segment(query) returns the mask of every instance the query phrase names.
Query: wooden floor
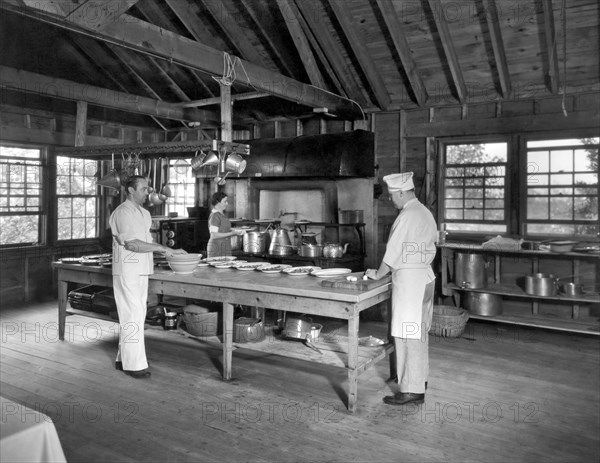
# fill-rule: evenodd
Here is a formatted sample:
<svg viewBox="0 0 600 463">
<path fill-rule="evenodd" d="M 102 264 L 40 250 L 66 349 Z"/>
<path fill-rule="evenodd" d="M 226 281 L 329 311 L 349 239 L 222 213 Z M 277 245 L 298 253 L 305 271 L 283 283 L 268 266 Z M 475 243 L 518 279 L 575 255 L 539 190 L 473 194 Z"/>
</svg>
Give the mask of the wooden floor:
<svg viewBox="0 0 600 463">
<path fill-rule="evenodd" d="M 151 380 L 134 380 L 113 368 L 117 336 L 115 323 L 72 314 L 67 320 L 67 340 L 58 341 L 56 301 L 19 307 L 2 307 L 1 395 L 48 414 L 55 422 L 68 462 L 127 462 L 131 461 L 182 462 L 471 462 L 598 462 L 600 458 L 600 358 L 598 337 L 527 329 L 482 322 L 470 322 L 461 339 L 430 337 L 431 374 L 424 406 L 391 407 L 381 401 L 391 390 L 388 362 L 382 361 L 359 377 L 358 413 L 348 415 L 344 402 L 347 389 L 346 371 L 312 363 L 238 349 L 233 354 L 233 381 L 221 380 L 221 350 L 219 344 L 202 342 L 154 327 L 146 329 L 147 350 L 152 372 Z M 382 332 L 383 323 L 361 323 L 361 336 Z"/>
</svg>

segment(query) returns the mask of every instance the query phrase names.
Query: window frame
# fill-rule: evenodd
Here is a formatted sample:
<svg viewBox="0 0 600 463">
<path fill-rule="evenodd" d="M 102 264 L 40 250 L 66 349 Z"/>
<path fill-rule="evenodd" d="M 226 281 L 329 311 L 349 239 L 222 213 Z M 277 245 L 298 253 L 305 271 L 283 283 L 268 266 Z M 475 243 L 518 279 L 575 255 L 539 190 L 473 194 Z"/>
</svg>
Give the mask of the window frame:
<svg viewBox="0 0 600 463">
<path fill-rule="evenodd" d="M 519 170 L 522 174 L 519 179 L 519 190 L 524 194 L 520 194 L 518 206 L 519 214 L 518 220 L 519 226 L 519 232 L 523 238 L 538 239 L 577 239 L 581 240 L 582 236 L 576 233 L 566 234 L 550 234 L 526 233 L 526 224 L 528 223 L 527 214 L 528 187 L 527 180 L 529 174 L 528 169 L 528 152 L 527 143 L 537 141 L 546 141 L 570 139 L 593 138 L 600 138 L 600 133 L 587 129 L 585 130 L 571 130 L 552 134 L 538 133 L 522 135 L 519 140 L 518 147 L 519 153 L 523 153 L 519 158 Z M 563 221 L 559 221 L 554 223 L 584 224 L 586 222 L 574 220 L 569 222 Z M 600 179 L 598 187 L 599 219 L 600 217 Z"/>
<path fill-rule="evenodd" d="M 67 195 L 57 193 L 57 184 L 59 172 L 58 165 L 58 157 L 69 158 L 72 163 L 74 159 L 85 163 L 91 160 L 84 157 L 66 156 L 55 153 L 54 158 L 55 169 L 53 177 L 54 181 L 52 182 L 55 207 L 53 209 L 54 223 L 53 228 L 54 243 L 58 246 L 62 246 L 70 244 L 74 244 L 91 243 L 101 238 L 102 228 L 100 209 L 102 209 L 102 195 L 99 187 L 96 183 L 95 187 L 96 195 L 75 195 L 71 194 Z M 96 198 L 95 214 L 96 224 L 96 237 L 61 239 L 58 236 L 59 219 L 58 210 L 58 199 L 63 198 L 87 198 L 92 197 Z M 101 171 L 102 163 L 98 160 L 93 160 L 96 164 L 96 177 Z M 71 217 L 71 224 L 74 217 Z"/>
<path fill-rule="evenodd" d="M 437 139 L 438 153 L 438 170 L 439 174 L 438 183 L 438 204 L 437 219 L 439 228 L 445 227 L 445 223 L 459 223 L 468 221 L 451 220 L 445 219 L 445 207 L 446 201 L 445 192 L 446 149 L 448 145 L 469 144 L 502 143 L 506 143 L 507 149 L 507 154 L 504 191 L 505 192 L 504 209 L 504 220 L 500 221 L 496 220 L 472 220 L 467 222 L 495 225 L 493 224 L 506 224 L 506 232 L 486 231 L 469 231 L 448 230 L 448 235 L 460 239 L 471 239 L 493 234 L 511 234 L 511 229 L 510 222 L 513 185 L 513 181 L 511 169 L 511 160 L 513 159 L 512 138 L 510 135 L 485 135 L 480 137 L 472 136 L 448 137 L 441 137 Z"/>
<path fill-rule="evenodd" d="M 1 145 L 8 147 L 39 150 L 39 158 L 40 176 L 41 182 L 39 211 L 32 212 L 22 211 L 20 213 L 4 212 L 0 212 L 1 216 L 16 216 L 20 215 L 29 216 L 38 216 L 38 239 L 34 242 L 26 242 L 18 243 L 0 244 L 0 249 L 29 248 L 34 248 L 46 246 L 48 242 L 48 216 L 50 212 L 50 189 L 46 180 L 49 176 L 49 150 L 47 146 L 34 143 L 13 142 L 8 140 L 0 140 Z"/>
</svg>

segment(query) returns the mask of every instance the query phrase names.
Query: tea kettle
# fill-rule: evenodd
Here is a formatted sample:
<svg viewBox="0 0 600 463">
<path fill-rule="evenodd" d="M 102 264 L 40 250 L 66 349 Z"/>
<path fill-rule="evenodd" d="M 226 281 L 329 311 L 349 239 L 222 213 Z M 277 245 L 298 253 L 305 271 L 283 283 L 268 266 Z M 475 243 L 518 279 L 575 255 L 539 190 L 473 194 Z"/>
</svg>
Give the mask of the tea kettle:
<svg viewBox="0 0 600 463">
<path fill-rule="evenodd" d="M 338 243 L 327 243 L 323 248 L 323 256 L 326 258 L 341 258 L 346 253 L 349 243 L 345 243 L 343 246 Z"/>
</svg>

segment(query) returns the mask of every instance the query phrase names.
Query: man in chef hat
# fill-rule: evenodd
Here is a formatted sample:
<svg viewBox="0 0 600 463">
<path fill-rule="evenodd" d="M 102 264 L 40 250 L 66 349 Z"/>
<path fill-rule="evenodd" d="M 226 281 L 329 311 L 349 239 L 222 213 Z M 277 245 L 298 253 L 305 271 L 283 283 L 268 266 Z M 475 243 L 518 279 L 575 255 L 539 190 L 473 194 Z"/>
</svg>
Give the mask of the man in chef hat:
<svg viewBox="0 0 600 463">
<path fill-rule="evenodd" d="M 392 227 L 382 262 L 377 270 L 367 269 L 366 276 L 372 279 L 379 279 L 391 272 L 392 276 L 392 300 L 391 333 L 394 338 L 399 391 L 392 396 L 383 397 L 384 402 L 391 405 L 419 404 L 424 402 L 425 391 L 429 368 L 428 349 L 428 331 L 431 326 L 435 278 L 431 265 L 436 253 L 437 226 L 433 215 L 415 196 L 412 172 L 387 175 L 383 178 L 390 194 L 389 198 L 400 212 Z"/>
</svg>

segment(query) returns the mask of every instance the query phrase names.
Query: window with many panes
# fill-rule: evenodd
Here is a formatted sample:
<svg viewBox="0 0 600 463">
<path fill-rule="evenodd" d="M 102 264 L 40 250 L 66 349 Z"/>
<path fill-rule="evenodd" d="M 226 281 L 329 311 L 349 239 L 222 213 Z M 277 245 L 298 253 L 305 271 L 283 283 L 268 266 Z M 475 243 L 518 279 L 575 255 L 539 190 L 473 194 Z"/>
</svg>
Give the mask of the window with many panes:
<svg viewBox="0 0 600 463">
<path fill-rule="evenodd" d="M 43 155 L 42 149 L 38 147 L 12 145 L 3 143 L 0 147 L 0 246 L 36 244 L 43 240 L 42 219 L 45 213 L 43 205 L 43 180 L 44 176 Z"/>
<path fill-rule="evenodd" d="M 165 212 L 168 216 L 171 213 L 176 212 L 180 218 L 188 216 L 187 207 L 193 207 L 195 204 L 195 190 L 196 178 L 188 160 L 180 158 L 175 160 L 170 160 L 169 164 L 168 181 L 168 185 L 171 191 L 171 197 L 165 203 Z"/>
<path fill-rule="evenodd" d="M 93 160 L 80 159 L 61 156 L 57 156 L 56 160 L 57 166 L 56 185 L 57 207 L 57 240 L 89 239 L 98 237 L 98 188 L 96 184 L 96 175 L 98 167 L 98 162 Z"/>
<path fill-rule="evenodd" d="M 598 155 L 600 138 L 580 139 L 536 140 L 527 141 L 526 147 L 527 151 L 526 203 L 524 220 L 524 229 L 527 235 L 562 235 L 595 236 L 600 232 L 599 219 L 599 206 Z"/>
<path fill-rule="evenodd" d="M 461 233 L 502 233 L 507 231 L 507 182 L 508 144 L 503 142 L 470 143 L 444 144 L 442 170 L 443 175 L 442 215 L 441 219 L 447 231 Z"/>
</svg>

